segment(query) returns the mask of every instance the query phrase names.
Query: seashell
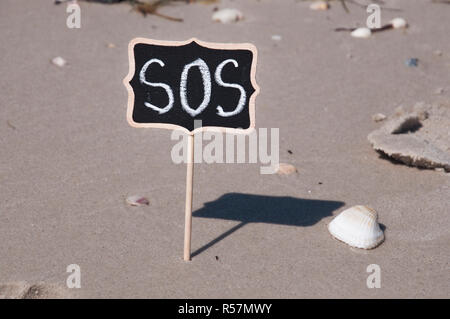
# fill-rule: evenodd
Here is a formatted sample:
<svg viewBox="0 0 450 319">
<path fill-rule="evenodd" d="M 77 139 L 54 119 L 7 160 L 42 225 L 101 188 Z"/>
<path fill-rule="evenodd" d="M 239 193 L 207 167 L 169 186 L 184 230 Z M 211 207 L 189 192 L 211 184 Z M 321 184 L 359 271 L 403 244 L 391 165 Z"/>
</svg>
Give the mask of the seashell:
<svg viewBox="0 0 450 319">
<path fill-rule="evenodd" d="M 297 171 L 296 167 L 290 164 L 282 163 L 280 163 L 278 168 L 276 172 L 277 174 L 282 175 L 289 175 L 297 172 Z"/>
<path fill-rule="evenodd" d="M 226 8 L 228 9 L 224 9 L 216 11 L 212 16 L 212 20 L 216 22 L 226 23 L 235 22 L 243 19 L 243 13 L 236 9 L 232 9 Z"/>
<path fill-rule="evenodd" d="M 361 27 L 362 28 L 358 28 L 351 32 L 351 36 L 357 38 L 368 38 L 370 37 L 372 32 L 371 31 L 369 28 Z"/>
<path fill-rule="evenodd" d="M 386 115 L 385 115 L 381 113 L 376 113 L 378 114 L 374 114 L 372 117 L 373 121 L 378 122 L 385 120 L 387 118 Z"/>
<path fill-rule="evenodd" d="M 353 247 L 365 249 L 372 249 L 379 245 L 384 239 L 384 234 L 377 221 L 377 214 L 375 210 L 366 206 L 358 205 L 345 210 L 332 220 L 328 226 L 328 229 L 332 236 L 341 241 Z"/>
<path fill-rule="evenodd" d="M 149 205 L 149 201 L 147 198 L 137 195 L 134 195 L 127 197 L 126 200 L 127 203 L 132 206 L 138 206 Z"/>
<path fill-rule="evenodd" d="M 407 23 L 405 19 L 397 17 L 390 21 L 391 24 L 394 29 L 405 28 L 407 27 Z"/>
<path fill-rule="evenodd" d="M 312 10 L 325 10 L 329 9 L 329 4 L 327 2 L 323 1 L 313 1 L 315 2 L 311 3 L 309 8 Z"/>
<path fill-rule="evenodd" d="M 51 61 L 53 64 L 59 67 L 62 67 L 66 65 L 67 63 L 65 59 L 59 56 L 54 58 Z"/>
</svg>

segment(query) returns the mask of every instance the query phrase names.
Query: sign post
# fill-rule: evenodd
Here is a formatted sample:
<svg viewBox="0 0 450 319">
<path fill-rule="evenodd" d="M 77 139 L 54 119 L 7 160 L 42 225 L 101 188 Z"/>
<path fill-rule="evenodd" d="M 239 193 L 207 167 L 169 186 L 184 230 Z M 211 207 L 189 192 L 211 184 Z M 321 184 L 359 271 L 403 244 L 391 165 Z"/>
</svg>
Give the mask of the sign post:
<svg viewBox="0 0 450 319">
<path fill-rule="evenodd" d="M 192 212 L 194 155 L 194 134 L 203 131 L 214 131 L 222 133 L 236 133 L 247 134 L 252 132 L 255 126 L 255 100 L 259 90 L 255 77 L 257 56 L 256 47 L 251 44 L 231 44 L 202 42 L 194 38 L 187 41 L 164 41 L 141 38 L 135 38 L 129 44 L 128 50 L 129 60 L 129 72 L 123 82 L 128 92 L 127 120 L 132 127 L 178 129 L 188 134 L 185 215 L 184 260 L 189 261 L 191 257 Z M 199 119 L 202 125 L 197 127 Z"/>
<path fill-rule="evenodd" d="M 187 160 L 186 188 L 185 214 L 185 225 L 184 248 L 184 261 L 189 261 L 191 258 L 191 244 L 192 222 L 192 211 L 193 189 L 193 182 L 194 160 L 194 134 L 188 135 Z"/>
</svg>

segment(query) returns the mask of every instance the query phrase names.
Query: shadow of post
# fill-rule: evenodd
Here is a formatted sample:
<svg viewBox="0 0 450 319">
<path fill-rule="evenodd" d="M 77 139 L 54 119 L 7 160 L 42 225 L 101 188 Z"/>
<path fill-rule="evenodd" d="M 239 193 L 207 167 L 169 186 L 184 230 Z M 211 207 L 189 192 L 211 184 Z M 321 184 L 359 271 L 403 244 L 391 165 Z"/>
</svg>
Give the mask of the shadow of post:
<svg viewBox="0 0 450 319">
<path fill-rule="evenodd" d="M 205 203 L 202 208 L 193 212 L 193 217 L 221 219 L 238 221 L 241 222 L 192 253 L 193 257 L 201 253 L 214 245 L 249 223 L 265 223 L 296 226 L 311 226 L 315 224 L 325 217 L 331 216 L 333 211 L 345 205 L 345 202 L 336 201 L 314 200 L 305 199 L 290 197 L 282 197 L 235 193 L 228 193 L 214 201 Z"/>
</svg>

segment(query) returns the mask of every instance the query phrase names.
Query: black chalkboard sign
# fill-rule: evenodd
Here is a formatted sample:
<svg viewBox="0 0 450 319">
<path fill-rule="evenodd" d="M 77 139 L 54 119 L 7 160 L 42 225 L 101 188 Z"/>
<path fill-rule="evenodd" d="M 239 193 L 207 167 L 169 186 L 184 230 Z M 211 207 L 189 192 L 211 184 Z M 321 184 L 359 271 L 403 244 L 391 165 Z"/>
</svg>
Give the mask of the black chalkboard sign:
<svg viewBox="0 0 450 319">
<path fill-rule="evenodd" d="M 255 99 L 259 90 L 255 79 L 257 52 L 255 47 L 250 44 L 229 44 L 209 43 L 193 39 L 184 42 L 164 41 L 136 38 L 129 43 L 129 61 L 130 71 L 124 82 L 129 92 L 127 117 L 130 124 L 135 127 L 154 127 L 174 129 L 182 129 L 190 133 L 198 130 L 209 129 L 223 131 L 224 128 L 245 132 L 255 127 Z M 195 126 L 195 120 L 201 120 L 201 127 Z"/>
</svg>

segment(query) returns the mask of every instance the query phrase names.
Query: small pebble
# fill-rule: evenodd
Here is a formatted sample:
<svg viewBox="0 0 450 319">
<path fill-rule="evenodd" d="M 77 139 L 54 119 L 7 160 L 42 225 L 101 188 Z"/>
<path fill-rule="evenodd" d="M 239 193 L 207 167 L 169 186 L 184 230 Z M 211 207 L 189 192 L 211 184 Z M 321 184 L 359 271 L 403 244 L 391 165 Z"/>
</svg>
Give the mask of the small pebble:
<svg viewBox="0 0 450 319">
<path fill-rule="evenodd" d="M 435 50 L 433 53 L 437 56 L 442 56 L 443 54 L 441 50 Z"/>
<path fill-rule="evenodd" d="M 314 1 L 314 2 L 310 4 L 309 8 L 312 10 L 325 10 L 329 9 L 329 4 L 327 2 L 323 1 Z"/>
<path fill-rule="evenodd" d="M 9 127 L 14 130 L 16 130 L 16 126 L 12 124 L 9 120 L 6 121 L 8 126 Z"/>
<path fill-rule="evenodd" d="M 439 95 L 443 93 L 444 93 L 444 89 L 442 88 L 437 88 L 434 93 L 434 94 Z"/>
<path fill-rule="evenodd" d="M 134 206 L 140 206 L 149 205 L 149 201 L 147 198 L 137 195 L 134 195 L 127 197 L 126 201 L 129 205 Z"/>
<path fill-rule="evenodd" d="M 283 38 L 279 35 L 272 35 L 271 39 L 275 41 L 281 41 L 282 39 Z"/>
<path fill-rule="evenodd" d="M 212 16 L 212 20 L 216 22 L 220 22 L 225 24 L 227 23 L 236 22 L 243 19 L 243 13 L 236 9 L 231 9 L 227 8 L 229 9 L 222 9 L 215 12 Z"/>
<path fill-rule="evenodd" d="M 370 37 L 372 32 L 371 31 L 369 28 L 361 27 L 363 28 L 358 28 L 351 32 L 351 36 L 357 38 L 368 38 Z"/>
<path fill-rule="evenodd" d="M 64 67 L 67 63 L 65 59 L 59 56 L 54 58 L 51 61 L 53 64 L 59 67 Z"/>
<path fill-rule="evenodd" d="M 378 122 L 385 120 L 387 118 L 386 115 L 385 115 L 381 113 L 378 113 L 372 116 L 373 121 Z"/>
<path fill-rule="evenodd" d="M 114 48 L 117 46 L 113 43 L 108 43 L 107 46 L 109 48 Z"/>
<path fill-rule="evenodd" d="M 405 19 L 401 18 L 394 18 L 390 23 L 394 29 L 405 28 L 407 27 L 407 23 Z"/>
<path fill-rule="evenodd" d="M 418 66 L 418 62 L 419 62 L 418 58 L 410 58 L 405 61 L 406 66 L 411 67 L 416 67 Z"/>
<path fill-rule="evenodd" d="M 280 163 L 279 166 L 278 171 L 277 169 L 277 174 L 282 175 L 289 175 L 297 172 L 297 170 L 294 165 L 284 163 Z"/>
</svg>

